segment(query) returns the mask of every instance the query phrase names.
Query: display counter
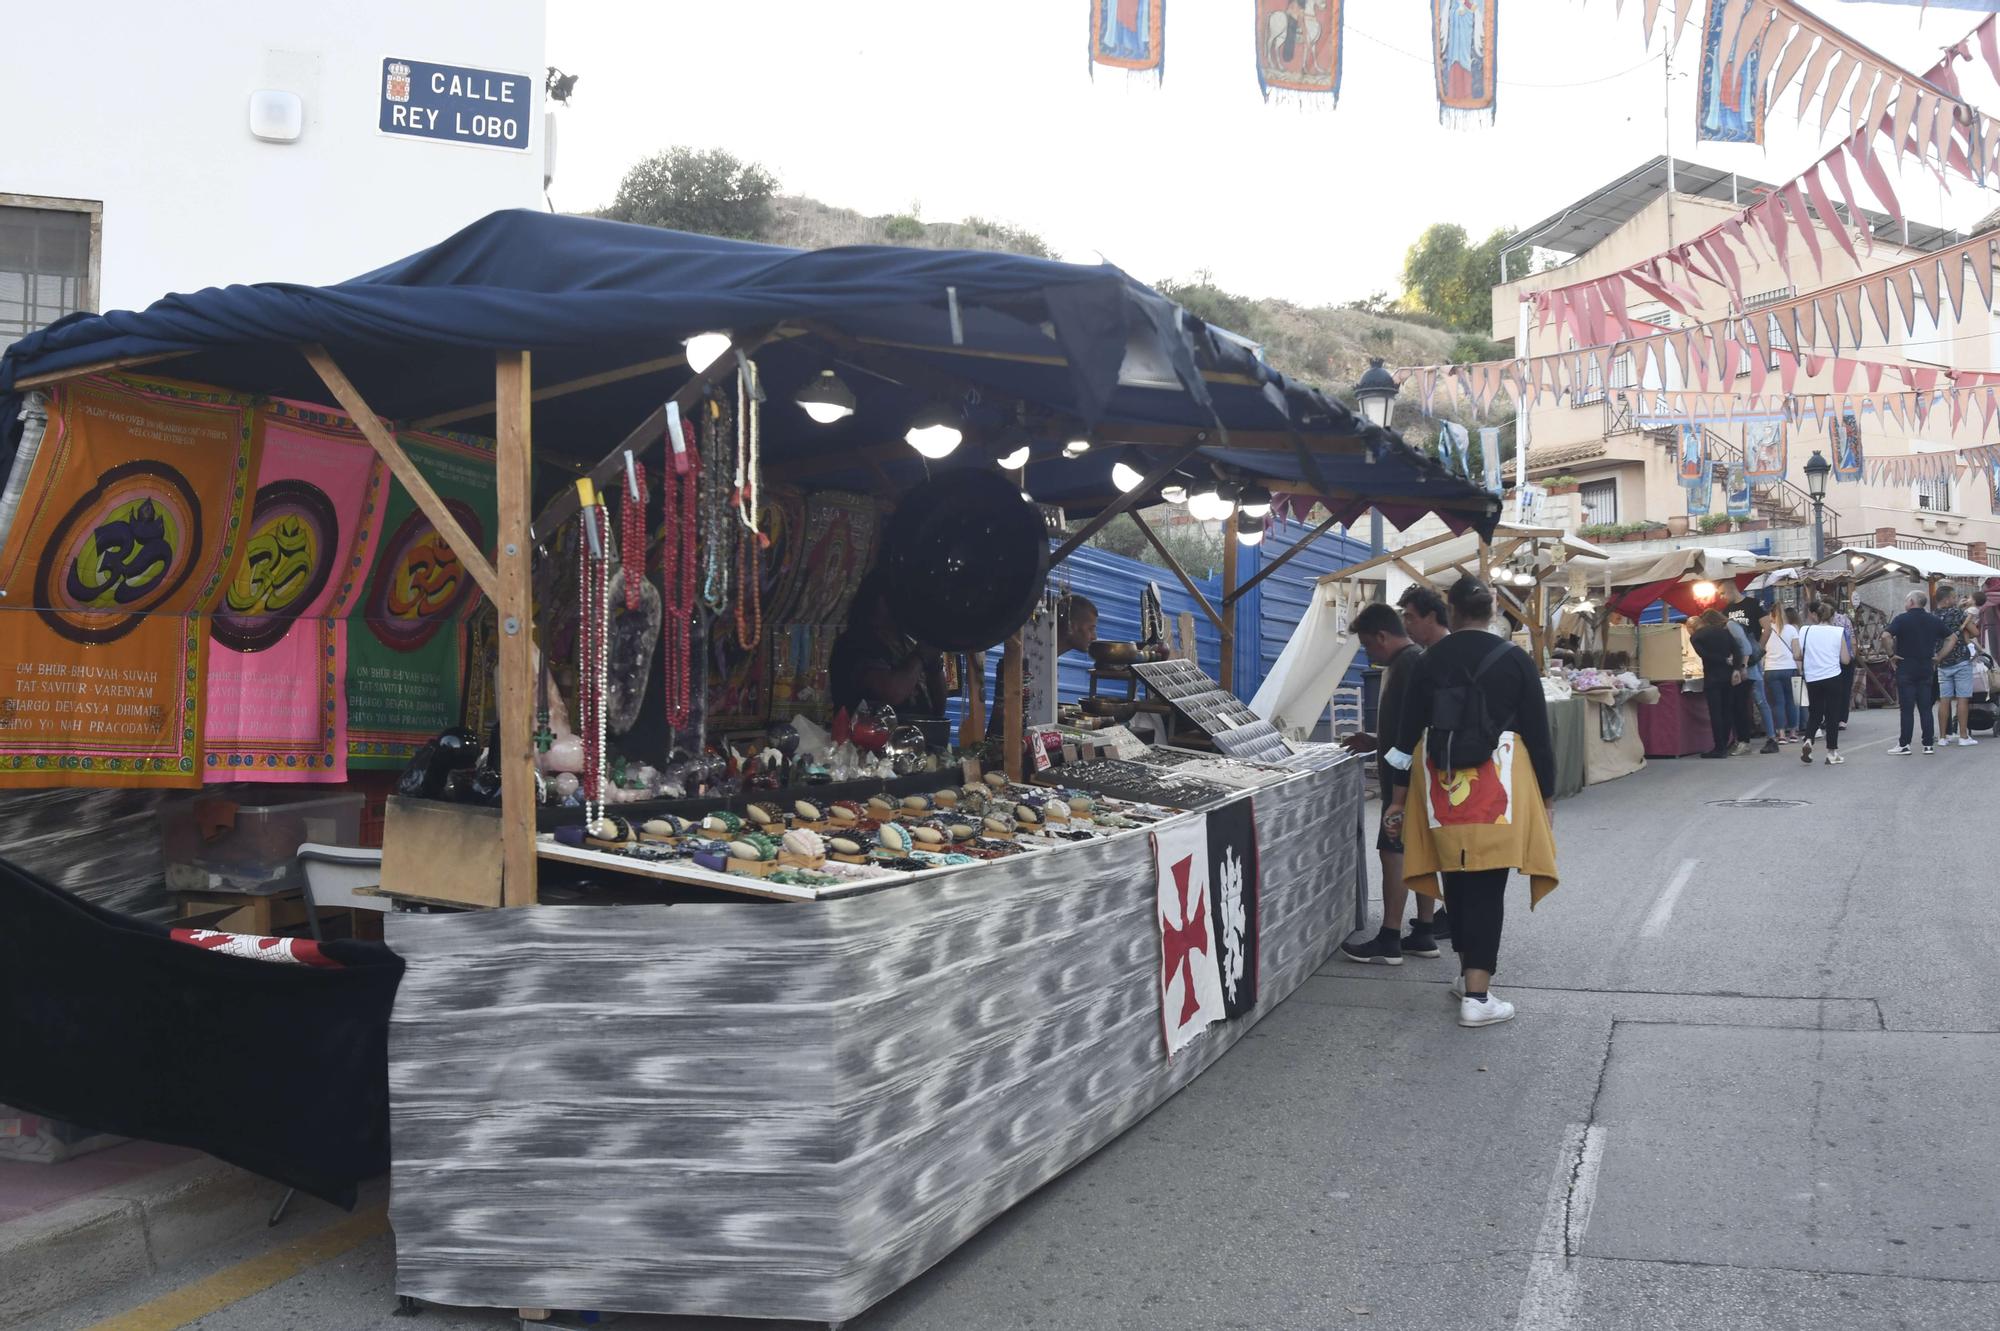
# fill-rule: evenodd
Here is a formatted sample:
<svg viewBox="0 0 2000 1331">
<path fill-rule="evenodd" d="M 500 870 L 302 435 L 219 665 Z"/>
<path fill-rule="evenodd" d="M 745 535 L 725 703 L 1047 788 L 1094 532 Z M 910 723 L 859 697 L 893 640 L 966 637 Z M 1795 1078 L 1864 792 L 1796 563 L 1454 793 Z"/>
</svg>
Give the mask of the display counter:
<svg viewBox="0 0 2000 1331">
<path fill-rule="evenodd" d="M 1589 742 L 1590 720 L 1583 697 L 1574 696 L 1564 699 L 1548 699 L 1546 703 L 1556 767 L 1555 799 L 1565 799 L 1580 792 L 1585 784 L 1586 747 Z"/>
<path fill-rule="evenodd" d="M 1658 704 L 1638 710 L 1638 725 L 1646 757 L 1681 757 L 1697 755 L 1713 747 L 1707 704 L 1699 681 L 1668 680 L 1658 682 L 1660 699 Z"/>
<path fill-rule="evenodd" d="M 1022 1198 L 1103 1146 L 1205 1070 L 1325 961 L 1351 924 L 1364 764 L 1321 748 L 1300 762 L 1311 769 L 1231 798 L 1252 800 L 1260 860 L 1257 1002 L 1167 1058 L 1162 1027 L 1162 935 L 1150 838 L 1143 830 L 1036 854 L 927 874 L 870 892 L 809 902 L 564 907 L 391 917 L 388 941 L 408 963 L 389 1039 L 398 1292 L 451 1305 L 570 1308 L 842 1322 L 907 1283 Z"/>
</svg>

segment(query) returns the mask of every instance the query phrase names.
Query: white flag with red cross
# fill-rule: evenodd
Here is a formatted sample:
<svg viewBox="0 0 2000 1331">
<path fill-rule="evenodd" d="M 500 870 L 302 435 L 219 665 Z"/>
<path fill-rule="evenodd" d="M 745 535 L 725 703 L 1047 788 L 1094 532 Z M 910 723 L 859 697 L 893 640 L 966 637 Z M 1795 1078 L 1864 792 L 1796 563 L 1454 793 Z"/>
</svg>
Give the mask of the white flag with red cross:
<svg viewBox="0 0 2000 1331">
<path fill-rule="evenodd" d="M 1171 1056 L 1187 1045 L 1209 1025 L 1226 1017 L 1227 1011 L 1211 926 L 1211 861 L 1206 818 L 1197 816 L 1158 828 L 1152 834 L 1156 870 L 1157 912 L 1162 944 L 1161 965 L 1162 1022 L 1167 1053 Z"/>
</svg>

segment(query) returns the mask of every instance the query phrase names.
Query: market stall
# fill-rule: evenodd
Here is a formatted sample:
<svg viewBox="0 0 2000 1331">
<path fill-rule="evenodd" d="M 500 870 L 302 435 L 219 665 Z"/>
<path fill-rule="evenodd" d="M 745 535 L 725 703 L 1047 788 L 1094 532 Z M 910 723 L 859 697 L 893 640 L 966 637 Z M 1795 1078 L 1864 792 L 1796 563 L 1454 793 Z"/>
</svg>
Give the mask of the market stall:
<svg viewBox="0 0 2000 1331">
<path fill-rule="evenodd" d="M 1332 749 L 1284 745 L 1259 761 L 1101 743 L 1101 732 L 1023 727 L 1024 639 L 1056 612 L 1045 569 L 1098 529 L 1187 486 L 1309 495 L 1349 518 L 1370 507 L 1490 530 L 1495 502 L 1117 272 L 1000 255 L 861 249 L 808 254 L 574 218 L 501 213 L 410 259 L 334 288 L 238 287 L 170 298 L 141 313 L 71 319 L 15 344 L 0 367 L 6 433 L 28 496 L 89 431 L 73 402 L 122 394 L 112 416 L 179 421 L 165 437 L 208 458 L 209 521 L 170 484 L 79 499 L 99 526 L 75 568 L 90 593 L 115 558 L 200 676 L 211 622 L 252 644 L 274 628 L 317 634 L 350 603 L 352 624 L 309 655 L 345 745 L 242 725 L 236 772 L 325 778 L 379 758 L 401 769 L 383 838 L 388 947 L 407 964 L 390 1031 L 388 1087 L 400 1293 L 452 1303 L 844 1320 L 907 1281 L 1028 1192 L 1101 1146 L 1218 1058 L 1323 960 L 1344 931 L 1359 869 L 1360 767 Z M 54 768 L 12 756 L 17 783 L 196 786 L 223 773 L 196 707 L 135 737 L 158 749 Z M 1005 641 L 1000 740 L 941 725 L 936 694 L 978 679 L 962 656 Z M 318 508 L 291 475 L 261 481 L 275 429 L 307 456 L 353 448 L 359 499 Z M 135 555 L 199 532 L 200 575 L 168 585 Z M 358 735 L 335 662 L 366 644 L 374 720 Z M 4 546 L 22 568 L 61 546 L 26 501 Z M 88 596 L 60 606 L 24 599 L 87 636 L 112 611 Z M 334 550 L 324 590 L 296 573 L 306 548 Z M 897 634 L 946 651 L 860 651 Z M 460 725 L 439 727 L 420 704 L 443 693 Z"/>
</svg>

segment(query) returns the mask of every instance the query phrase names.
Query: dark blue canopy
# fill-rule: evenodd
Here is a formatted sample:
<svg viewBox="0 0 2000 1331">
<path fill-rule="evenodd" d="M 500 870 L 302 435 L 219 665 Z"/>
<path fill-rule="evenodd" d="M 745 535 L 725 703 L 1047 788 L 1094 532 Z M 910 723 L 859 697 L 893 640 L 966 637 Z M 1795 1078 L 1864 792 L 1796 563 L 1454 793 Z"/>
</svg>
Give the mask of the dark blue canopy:
<svg viewBox="0 0 2000 1331">
<path fill-rule="evenodd" d="M 531 351 L 536 458 L 594 464 L 689 377 L 680 344 L 704 330 L 775 338 L 755 354 L 767 391 L 765 462 L 774 479 L 865 488 L 916 480 L 925 464 L 900 438 L 915 414 L 938 403 L 964 417 L 967 441 L 944 465 L 983 465 L 1027 442 L 1034 448 L 1026 485 L 1036 498 L 1087 515 L 1115 497 L 1109 471 L 1120 458 L 1144 472 L 1191 443 L 1203 449 L 1187 470 L 1207 476 L 1201 456 L 1278 489 L 1319 493 L 1344 517 L 1377 505 L 1400 523 L 1427 511 L 1489 531 L 1498 503 L 1328 398 L 1271 371 L 1242 339 L 1210 328 L 1114 267 L 1075 265 L 1002 253 L 871 247 L 802 251 L 568 216 L 514 210 L 490 215 L 432 248 L 350 281 L 318 288 L 272 283 L 170 295 L 142 311 L 72 316 L 15 343 L 0 361 L 0 395 L 85 367 L 156 357 L 151 371 L 232 389 L 332 403 L 298 348 L 323 344 L 378 413 L 402 425 L 449 415 L 451 428 L 492 433 L 493 352 Z M 791 399 L 800 386 L 830 367 L 855 391 L 857 413 L 832 427 L 811 422 Z M 1061 444 L 1087 432 L 1096 446 L 1077 461 L 1062 457 Z"/>
</svg>

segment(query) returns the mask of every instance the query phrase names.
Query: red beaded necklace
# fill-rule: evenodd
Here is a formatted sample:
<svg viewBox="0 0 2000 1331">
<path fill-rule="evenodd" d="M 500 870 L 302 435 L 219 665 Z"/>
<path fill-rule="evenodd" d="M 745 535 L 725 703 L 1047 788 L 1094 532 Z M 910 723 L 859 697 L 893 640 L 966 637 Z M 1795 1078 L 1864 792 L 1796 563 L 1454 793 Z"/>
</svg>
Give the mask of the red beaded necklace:
<svg viewBox="0 0 2000 1331">
<path fill-rule="evenodd" d="M 620 549 L 624 565 L 623 592 L 627 612 L 638 611 L 642 604 L 647 549 L 646 508 L 649 496 L 645 466 L 635 459 L 629 459 L 631 478 L 627 488 L 622 492 Z"/>
<path fill-rule="evenodd" d="M 663 544 L 664 635 L 663 639 L 665 687 L 664 699 L 669 725 L 676 731 L 685 727 L 691 714 L 691 631 L 694 613 L 696 578 L 696 539 L 700 461 L 693 424 L 680 421 L 684 449 L 667 448 L 671 464 L 663 488 L 665 538 Z"/>
</svg>

